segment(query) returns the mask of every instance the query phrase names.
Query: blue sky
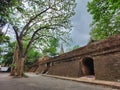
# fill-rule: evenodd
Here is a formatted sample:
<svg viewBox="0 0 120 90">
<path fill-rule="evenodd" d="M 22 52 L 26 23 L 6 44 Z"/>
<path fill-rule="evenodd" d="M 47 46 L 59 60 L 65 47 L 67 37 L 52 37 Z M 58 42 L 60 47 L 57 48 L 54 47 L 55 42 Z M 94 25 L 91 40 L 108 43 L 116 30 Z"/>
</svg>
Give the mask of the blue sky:
<svg viewBox="0 0 120 90">
<path fill-rule="evenodd" d="M 73 42 L 69 43 L 72 45 L 70 46 L 79 45 L 81 48 L 81 46 L 85 46 L 88 42 L 90 37 L 89 33 L 90 31 L 90 24 L 92 21 L 92 17 L 87 11 L 87 5 L 88 1 L 92 1 L 90 0 L 76 0 L 77 4 L 76 8 L 75 9 L 76 14 L 72 17 L 71 22 L 72 20 L 73 29 L 71 33 L 72 38 Z"/>
</svg>

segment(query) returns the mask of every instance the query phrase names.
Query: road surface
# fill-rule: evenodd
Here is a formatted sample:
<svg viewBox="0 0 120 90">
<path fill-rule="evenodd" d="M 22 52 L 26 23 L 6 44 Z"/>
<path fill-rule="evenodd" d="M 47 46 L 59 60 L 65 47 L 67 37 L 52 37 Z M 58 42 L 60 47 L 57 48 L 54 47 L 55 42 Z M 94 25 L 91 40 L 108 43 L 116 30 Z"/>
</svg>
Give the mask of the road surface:
<svg viewBox="0 0 120 90">
<path fill-rule="evenodd" d="M 30 77 L 28 78 L 13 78 L 9 76 L 7 75 L 9 74 L 4 73 L 0 73 L 0 90 L 117 90 L 119 89 L 114 89 L 106 87 L 96 85 L 92 85 L 80 83 L 72 81 L 63 80 L 52 78 L 39 75 L 30 75 Z"/>
</svg>

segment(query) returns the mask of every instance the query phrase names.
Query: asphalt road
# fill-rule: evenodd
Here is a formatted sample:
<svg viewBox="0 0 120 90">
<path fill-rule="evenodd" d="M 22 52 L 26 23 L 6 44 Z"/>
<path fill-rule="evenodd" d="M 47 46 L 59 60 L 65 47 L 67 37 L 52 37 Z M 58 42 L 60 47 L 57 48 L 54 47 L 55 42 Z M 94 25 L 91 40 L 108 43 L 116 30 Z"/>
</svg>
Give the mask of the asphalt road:
<svg viewBox="0 0 120 90">
<path fill-rule="evenodd" d="M 117 90 L 119 89 L 114 89 L 106 87 L 96 85 L 92 85 L 80 83 L 72 81 L 62 80 L 48 77 L 42 76 L 38 75 L 40 76 L 31 76 L 28 78 L 20 78 L 20 79 L 8 77 L 7 74 L 0 74 L 0 90 Z"/>
</svg>

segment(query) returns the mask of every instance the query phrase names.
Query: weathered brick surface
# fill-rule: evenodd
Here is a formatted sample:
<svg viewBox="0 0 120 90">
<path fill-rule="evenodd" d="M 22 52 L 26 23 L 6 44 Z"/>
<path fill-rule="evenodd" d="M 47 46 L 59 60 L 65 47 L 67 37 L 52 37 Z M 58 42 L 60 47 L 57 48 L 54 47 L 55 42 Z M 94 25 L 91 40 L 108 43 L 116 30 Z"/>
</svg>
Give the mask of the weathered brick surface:
<svg viewBox="0 0 120 90">
<path fill-rule="evenodd" d="M 39 65 L 35 72 L 38 73 L 43 73 L 46 69 L 47 68 L 46 65 Z"/>
<path fill-rule="evenodd" d="M 72 77 L 80 77 L 81 73 L 80 69 L 80 65 L 78 61 L 70 61 L 68 62 L 56 63 L 52 66 L 49 68 L 48 73 L 48 74 L 57 75 L 65 76 Z"/>
<path fill-rule="evenodd" d="M 81 76 L 83 75 L 82 68 L 83 68 L 81 64 L 80 63 L 85 57 L 89 57 L 94 60 L 94 65 L 95 75 L 96 79 L 105 80 L 109 80 L 116 81 L 120 80 L 120 34 L 115 36 L 114 36 L 104 40 L 99 41 L 83 47 L 72 51 L 61 55 L 45 61 L 41 61 L 41 65 L 45 65 L 47 63 L 54 63 L 54 65 L 49 67 L 48 72 L 48 74 L 52 74 L 64 76 L 77 77 Z"/>
<path fill-rule="evenodd" d="M 107 39 L 96 42 L 86 46 L 80 48 L 67 53 L 61 55 L 56 57 L 42 62 L 43 63 L 49 62 L 51 61 L 55 61 L 62 60 L 60 61 L 65 60 L 71 58 L 78 57 L 82 57 L 87 55 L 88 57 L 90 55 L 91 56 L 103 54 L 108 53 L 113 51 L 117 48 L 116 52 L 117 51 L 120 51 L 120 34 L 115 36 L 114 36 Z"/>
<path fill-rule="evenodd" d="M 113 53 L 100 56 L 95 57 L 94 59 L 94 63 L 95 75 L 96 79 L 104 80 L 119 81 L 120 79 L 120 52 L 118 53 Z"/>
<path fill-rule="evenodd" d="M 29 72 L 35 72 L 38 66 L 38 65 L 34 66 L 29 69 Z"/>
</svg>

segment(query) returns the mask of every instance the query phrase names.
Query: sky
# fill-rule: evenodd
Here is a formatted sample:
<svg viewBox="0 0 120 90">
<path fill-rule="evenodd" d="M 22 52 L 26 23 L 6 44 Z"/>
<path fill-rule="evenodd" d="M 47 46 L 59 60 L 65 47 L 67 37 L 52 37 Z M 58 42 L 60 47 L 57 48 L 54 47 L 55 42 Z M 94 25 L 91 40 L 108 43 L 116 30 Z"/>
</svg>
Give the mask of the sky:
<svg viewBox="0 0 120 90">
<path fill-rule="evenodd" d="M 92 17 L 89 13 L 88 11 L 87 13 L 87 5 L 88 1 L 92 1 L 90 0 L 76 0 L 77 5 L 75 9 L 76 14 L 71 18 L 71 23 L 72 21 L 73 28 L 71 33 L 72 41 L 70 44 L 72 45 L 70 46 L 79 45 L 81 47 L 86 45 L 88 43 L 90 36 L 89 34 L 90 30 L 90 24 L 92 21 Z"/>
</svg>

